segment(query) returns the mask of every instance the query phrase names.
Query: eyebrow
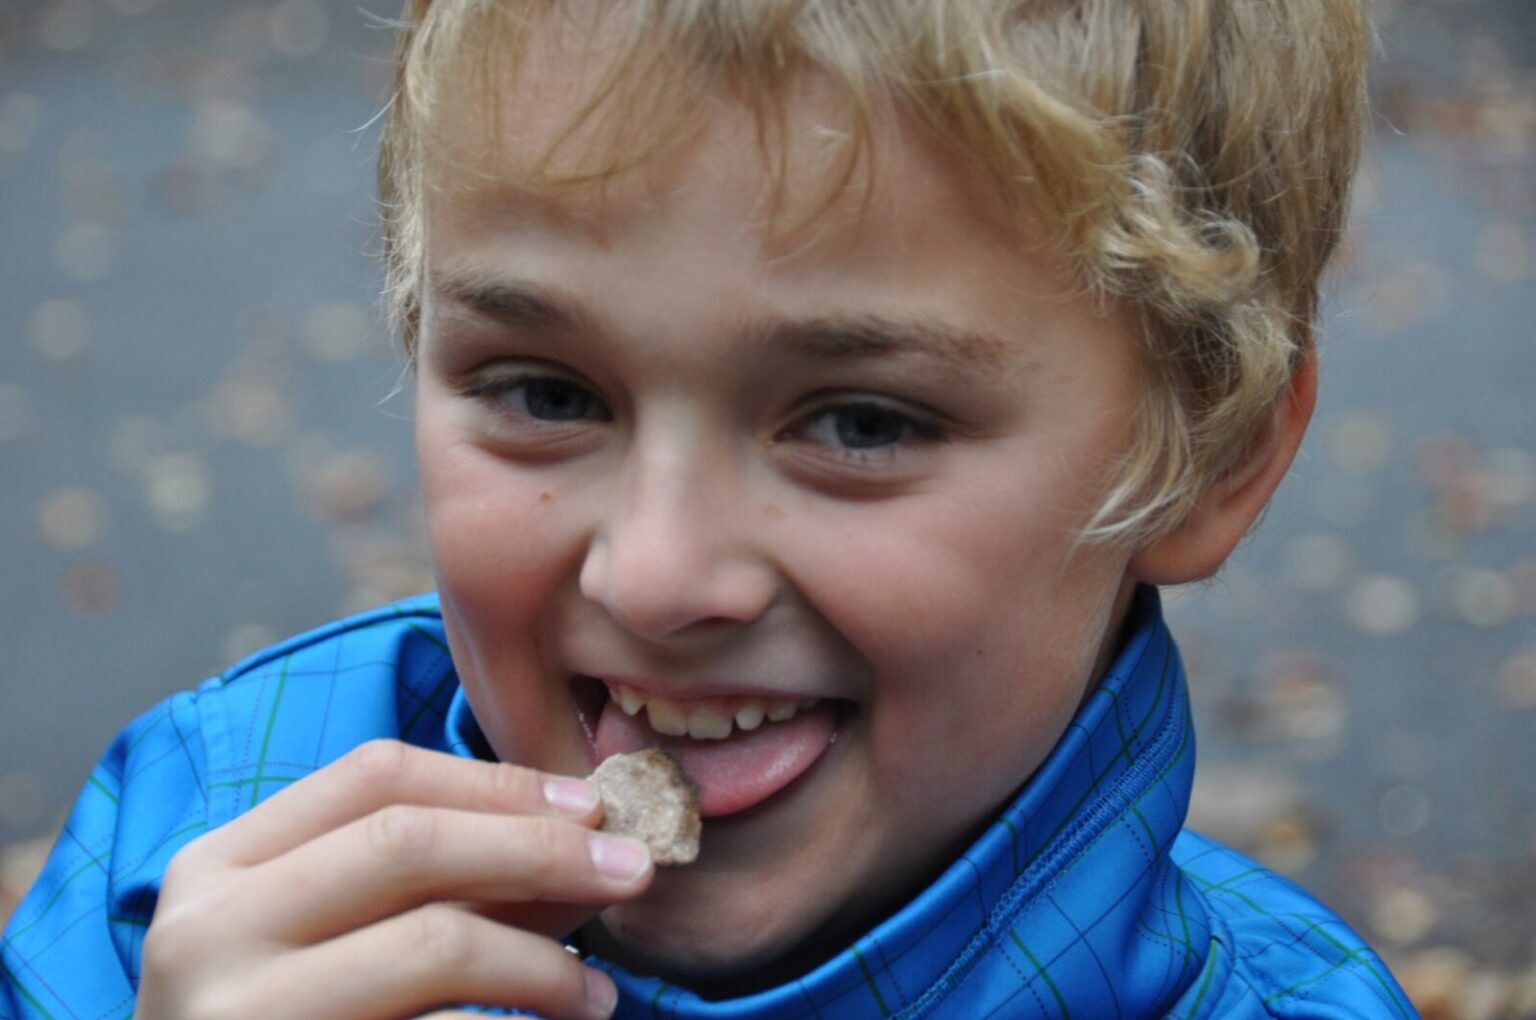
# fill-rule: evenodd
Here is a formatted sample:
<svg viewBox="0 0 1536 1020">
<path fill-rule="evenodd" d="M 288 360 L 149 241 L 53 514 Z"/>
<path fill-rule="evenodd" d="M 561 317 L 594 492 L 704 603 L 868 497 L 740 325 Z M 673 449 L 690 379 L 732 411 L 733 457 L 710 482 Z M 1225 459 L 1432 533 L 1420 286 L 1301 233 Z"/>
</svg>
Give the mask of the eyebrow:
<svg viewBox="0 0 1536 1020">
<path fill-rule="evenodd" d="M 837 361 L 908 356 L 931 358 L 950 370 L 968 376 L 982 376 L 1001 370 L 1010 345 L 1001 338 L 923 319 L 899 320 L 883 316 L 862 314 L 818 316 L 801 319 L 767 319 L 751 323 L 746 332 L 754 348 L 785 351 L 812 360 Z M 575 301 L 557 289 L 525 280 L 493 278 L 474 272 L 447 272 L 433 275 L 433 289 L 444 298 L 512 325 L 539 328 L 569 328 L 590 321 Z"/>
<path fill-rule="evenodd" d="M 831 361 L 922 355 L 938 361 L 945 367 L 966 375 L 982 375 L 1000 370 L 1008 344 L 1000 338 L 920 319 L 898 320 L 876 315 L 814 317 L 806 320 L 773 321 L 759 324 L 752 332 L 756 345 L 787 349 L 807 358 Z"/>
<path fill-rule="evenodd" d="M 448 272 L 433 275 L 432 285 L 435 292 L 450 301 L 515 325 L 552 327 L 574 325 L 584 318 L 576 312 L 576 304 L 557 291 L 523 280 L 492 278 L 473 272 Z"/>
</svg>

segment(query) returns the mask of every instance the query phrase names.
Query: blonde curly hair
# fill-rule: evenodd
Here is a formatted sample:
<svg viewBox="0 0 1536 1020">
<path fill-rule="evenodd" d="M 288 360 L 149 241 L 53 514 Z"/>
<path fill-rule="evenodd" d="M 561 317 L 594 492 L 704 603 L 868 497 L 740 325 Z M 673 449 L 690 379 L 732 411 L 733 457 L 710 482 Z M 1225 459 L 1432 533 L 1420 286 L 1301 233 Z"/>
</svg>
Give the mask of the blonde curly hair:
<svg viewBox="0 0 1536 1020">
<path fill-rule="evenodd" d="M 1027 200 L 1054 228 L 1084 287 L 1139 309 L 1146 386 L 1134 438 L 1083 537 L 1089 541 L 1144 541 L 1182 522 L 1200 494 L 1238 464 L 1261 433 L 1303 359 L 1311 357 L 1321 275 L 1342 233 L 1364 117 L 1364 69 L 1369 33 L 1359 0 L 605 0 L 596 12 L 618 37 L 603 84 L 526 173 L 544 187 L 605 181 L 688 136 L 711 94 L 727 88 L 752 108 L 771 173 L 793 80 L 812 70 L 841 93 L 849 120 L 833 189 L 850 185 L 870 151 L 872 125 L 892 101 L 951 140 L 1011 203 Z M 570 0 L 410 0 L 400 25 L 394 92 L 386 116 L 378 168 L 389 308 L 407 352 L 414 359 L 424 268 L 424 166 L 442 108 L 466 82 L 505 82 L 518 65 L 533 27 L 573 6 Z M 578 137 L 604 139 L 571 158 Z"/>
</svg>

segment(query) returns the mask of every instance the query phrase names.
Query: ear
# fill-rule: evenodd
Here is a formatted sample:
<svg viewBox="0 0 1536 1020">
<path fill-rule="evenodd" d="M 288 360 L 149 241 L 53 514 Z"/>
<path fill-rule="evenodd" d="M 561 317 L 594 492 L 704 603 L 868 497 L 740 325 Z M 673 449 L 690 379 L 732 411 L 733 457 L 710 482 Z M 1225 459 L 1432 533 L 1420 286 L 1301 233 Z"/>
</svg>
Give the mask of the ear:
<svg viewBox="0 0 1536 1020">
<path fill-rule="evenodd" d="M 1271 419 L 1242 461 L 1201 495 L 1191 515 L 1175 529 L 1139 550 L 1129 564 L 1130 575 L 1141 581 L 1162 586 L 1186 583 L 1213 575 L 1253 524 L 1288 471 L 1311 418 L 1316 403 L 1317 369 L 1315 349 L 1311 349 L 1294 374 L 1286 393 L 1272 413 Z"/>
</svg>

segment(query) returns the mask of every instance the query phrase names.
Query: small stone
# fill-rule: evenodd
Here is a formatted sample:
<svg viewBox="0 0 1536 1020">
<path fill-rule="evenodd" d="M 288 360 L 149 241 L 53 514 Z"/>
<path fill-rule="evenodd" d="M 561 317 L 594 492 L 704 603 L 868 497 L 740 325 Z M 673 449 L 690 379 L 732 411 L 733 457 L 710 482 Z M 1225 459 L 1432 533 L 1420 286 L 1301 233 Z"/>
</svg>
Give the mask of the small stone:
<svg viewBox="0 0 1536 1020">
<path fill-rule="evenodd" d="M 696 792 L 669 754 L 657 748 L 649 748 L 638 752 L 611 756 L 601 763 L 589 779 L 597 786 L 604 805 L 603 831 L 639 839 L 649 846 L 654 862 L 659 866 L 691 863 L 698 857 L 701 826 Z"/>
</svg>

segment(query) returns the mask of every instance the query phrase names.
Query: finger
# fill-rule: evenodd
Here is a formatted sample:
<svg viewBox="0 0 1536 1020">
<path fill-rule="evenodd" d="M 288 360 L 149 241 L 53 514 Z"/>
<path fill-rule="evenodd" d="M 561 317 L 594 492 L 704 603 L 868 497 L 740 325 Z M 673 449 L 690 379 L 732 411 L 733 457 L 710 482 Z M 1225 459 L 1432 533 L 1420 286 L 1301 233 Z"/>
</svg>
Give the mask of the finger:
<svg viewBox="0 0 1536 1020">
<path fill-rule="evenodd" d="M 460 903 L 463 908 L 472 911 L 492 921 L 538 933 L 557 940 L 567 940 L 579 929 L 599 915 L 609 904 L 574 904 L 551 902 L 536 902 L 516 904 L 490 903 Z"/>
<path fill-rule="evenodd" d="M 488 763 L 417 748 L 395 741 L 380 740 L 366 743 L 337 761 L 285 789 L 194 844 L 196 852 L 234 866 L 249 866 L 272 858 L 391 804 L 430 805 L 466 811 L 557 816 L 595 825 L 601 815 L 599 798 L 589 783 L 569 777 L 555 776 L 503 763 Z"/>
<path fill-rule="evenodd" d="M 284 1003 L 283 1016 L 297 1019 L 343 1017 L 367 1020 L 409 1016 L 462 1003 L 528 1009 L 550 1019 L 607 1017 L 617 996 L 610 977 L 589 967 L 555 941 L 442 904 L 431 904 L 295 953 L 275 962 L 260 982 L 264 987 L 292 989 L 293 999 Z"/>
<path fill-rule="evenodd" d="M 273 892 L 268 896 L 251 890 L 247 900 L 257 905 L 253 922 L 269 935 L 297 945 L 314 942 L 433 901 L 464 901 L 510 904 L 544 902 L 601 906 L 636 896 L 648 885 L 654 869 L 647 848 L 639 841 L 601 833 L 569 821 L 520 815 L 509 816 L 395 805 L 326 834 L 245 874 L 243 878 Z"/>
</svg>

